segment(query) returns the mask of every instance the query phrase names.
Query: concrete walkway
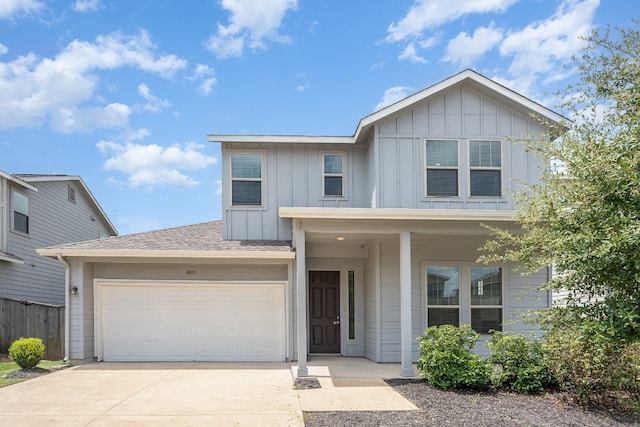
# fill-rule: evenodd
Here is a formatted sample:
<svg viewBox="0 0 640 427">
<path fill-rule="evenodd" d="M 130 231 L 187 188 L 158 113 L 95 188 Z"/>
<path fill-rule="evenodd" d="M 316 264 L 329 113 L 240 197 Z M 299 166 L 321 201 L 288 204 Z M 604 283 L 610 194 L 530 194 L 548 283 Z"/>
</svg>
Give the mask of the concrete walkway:
<svg viewBox="0 0 640 427">
<path fill-rule="evenodd" d="M 363 358 L 354 358 L 335 356 L 311 356 L 308 362 L 308 372 L 310 377 L 316 377 L 320 384 L 320 388 L 303 389 L 298 391 L 301 409 L 306 412 L 333 411 L 393 411 L 418 410 L 418 408 L 384 382 L 382 378 L 398 378 L 400 373 L 400 365 L 395 363 L 383 364 L 375 363 Z M 297 366 L 292 366 L 292 375 L 296 378 Z"/>
<path fill-rule="evenodd" d="M 418 409 L 380 379 L 398 377 L 399 365 L 376 364 L 365 359 L 332 357 L 312 359 L 309 363 L 309 373 L 318 378 L 322 388 L 297 390 L 293 387 L 295 367 L 284 363 L 98 363 L 73 367 L 0 389 L 0 426 L 36 426 L 49 425 L 82 426 L 188 425 L 197 426 L 303 426 L 303 411 L 382 410 L 414 410 Z"/>
</svg>

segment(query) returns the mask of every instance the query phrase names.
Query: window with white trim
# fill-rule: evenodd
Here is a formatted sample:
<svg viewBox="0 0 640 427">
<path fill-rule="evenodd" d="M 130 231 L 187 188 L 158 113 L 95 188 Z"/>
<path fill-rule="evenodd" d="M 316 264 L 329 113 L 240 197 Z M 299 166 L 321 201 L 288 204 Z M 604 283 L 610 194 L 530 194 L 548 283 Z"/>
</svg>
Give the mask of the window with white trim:
<svg viewBox="0 0 640 427">
<path fill-rule="evenodd" d="M 343 154 L 323 154 L 323 193 L 325 197 L 341 197 L 344 195 L 343 190 Z"/>
<path fill-rule="evenodd" d="M 15 190 L 12 193 L 12 208 L 13 212 L 12 219 L 12 228 L 13 230 L 28 234 L 29 232 L 29 200 L 27 196 Z"/>
<path fill-rule="evenodd" d="M 426 268 L 427 280 L 427 296 L 428 326 L 440 326 L 446 324 L 450 324 L 455 326 L 459 326 L 459 312 L 460 308 L 459 293 L 459 275 L 460 271 L 459 267 L 445 266 L 435 266 Z"/>
<path fill-rule="evenodd" d="M 426 140 L 426 195 L 441 197 L 458 196 L 458 141 L 454 140 Z"/>
<path fill-rule="evenodd" d="M 501 141 L 475 141 L 473 140 L 469 142 L 470 170 L 470 196 L 501 197 L 501 178 L 502 174 L 501 167 Z"/>
<path fill-rule="evenodd" d="M 503 315 L 503 269 L 499 267 L 478 266 L 469 264 L 453 265 L 431 265 L 427 266 L 423 265 L 426 285 L 427 303 L 427 326 L 440 326 L 446 324 L 457 326 L 468 323 L 477 333 L 486 334 L 491 330 L 502 331 Z"/>
<path fill-rule="evenodd" d="M 503 306 L 502 289 L 502 268 L 498 267 L 470 267 L 470 285 L 471 295 L 470 299 L 471 311 L 471 326 L 477 333 L 487 333 L 491 330 L 502 331 Z"/>
<path fill-rule="evenodd" d="M 246 154 L 242 153 L 231 153 L 231 204 L 234 206 L 258 206 L 262 205 L 262 158 L 261 154 L 257 153 Z"/>
</svg>

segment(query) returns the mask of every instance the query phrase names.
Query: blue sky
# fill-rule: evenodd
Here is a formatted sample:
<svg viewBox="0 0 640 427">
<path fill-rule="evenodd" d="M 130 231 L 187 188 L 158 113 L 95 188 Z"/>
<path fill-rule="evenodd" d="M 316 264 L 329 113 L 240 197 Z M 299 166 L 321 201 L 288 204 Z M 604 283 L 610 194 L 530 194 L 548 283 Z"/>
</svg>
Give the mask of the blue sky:
<svg viewBox="0 0 640 427">
<path fill-rule="evenodd" d="M 575 81 L 576 73 L 565 67 L 585 43 L 579 37 L 606 25 L 630 27 L 632 18 L 640 18 L 640 4 L 635 0 L 400 0 L 353 1 L 335 0 L 134 0 L 0 0 L 0 170 L 10 173 L 68 174 L 81 176 L 121 234 L 217 220 L 221 217 L 220 178 L 220 146 L 207 142 L 207 134 L 263 134 L 352 135 L 361 117 L 469 67 L 553 109 L 558 102 L 550 93 Z"/>
</svg>

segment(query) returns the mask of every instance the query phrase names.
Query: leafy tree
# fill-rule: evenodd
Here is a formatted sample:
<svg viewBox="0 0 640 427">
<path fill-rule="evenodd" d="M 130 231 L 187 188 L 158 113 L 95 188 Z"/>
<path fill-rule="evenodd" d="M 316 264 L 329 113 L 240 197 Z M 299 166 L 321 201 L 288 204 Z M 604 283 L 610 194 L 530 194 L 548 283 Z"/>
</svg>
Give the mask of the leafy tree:
<svg viewBox="0 0 640 427">
<path fill-rule="evenodd" d="M 612 341 L 627 342 L 640 339 L 640 34 L 638 22 L 634 20 L 631 28 L 592 32 L 581 57 L 574 58 L 580 81 L 559 93 L 563 98 L 563 107 L 572 120 L 552 127 L 552 139 L 528 141 L 529 148 L 550 161 L 559 161 L 564 169 L 560 172 L 549 169 L 544 172 L 541 184 L 531 186 L 526 193 L 517 196 L 518 207 L 517 220 L 523 229 L 520 233 L 491 227 L 492 237 L 485 245 L 481 261 L 513 261 L 519 263 L 526 274 L 552 264 L 558 274 L 546 287 L 568 293 L 567 305 L 547 311 L 547 326 L 577 324 L 586 319 L 595 321 L 612 330 Z"/>
</svg>

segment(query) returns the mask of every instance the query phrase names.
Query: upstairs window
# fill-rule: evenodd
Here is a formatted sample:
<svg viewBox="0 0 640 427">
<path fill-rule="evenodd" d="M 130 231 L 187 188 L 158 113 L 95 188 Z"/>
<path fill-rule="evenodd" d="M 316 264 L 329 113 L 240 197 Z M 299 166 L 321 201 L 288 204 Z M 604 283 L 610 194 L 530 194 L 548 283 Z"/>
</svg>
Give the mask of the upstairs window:
<svg viewBox="0 0 640 427">
<path fill-rule="evenodd" d="M 426 140 L 426 190 L 427 196 L 458 196 L 458 142 L 450 140 Z"/>
<path fill-rule="evenodd" d="M 324 197 L 339 197 L 343 196 L 343 156 L 340 154 L 325 154 L 323 157 L 323 175 Z"/>
<path fill-rule="evenodd" d="M 470 141 L 469 145 L 470 157 L 470 196 L 501 197 L 501 141 Z"/>
<path fill-rule="evenodd" d="M 23 194 L 13 190 L 12 196 L 13 218 L 13 230 L 29 234 L 29 211 L 28 207 L 29 203 L 28 197 Z"/>
<path fill-rule="evenodd" d="M 232 185 L 231 203 L 235 206 L 258 206 L 262 205 L 262 160 L 260 154 L 231 154 L 231 163 Z"/>
</svg>

